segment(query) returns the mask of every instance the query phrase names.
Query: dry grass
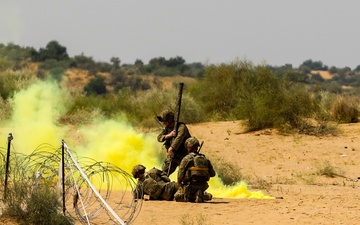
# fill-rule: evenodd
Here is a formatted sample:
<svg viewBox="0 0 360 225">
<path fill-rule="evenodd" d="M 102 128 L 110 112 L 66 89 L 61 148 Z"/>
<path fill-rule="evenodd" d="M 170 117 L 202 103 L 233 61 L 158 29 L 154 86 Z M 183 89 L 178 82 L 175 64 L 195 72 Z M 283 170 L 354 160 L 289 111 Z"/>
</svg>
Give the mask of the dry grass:
<svg viewBox="0 0 360 225">
<path fill-rule="evenodd" d="M 180 215 L 180 224 L 183 225 L 211 225 L 213 224 L 208 216 L 201 213 L 195 215 L 191 215 L 187 213 L 185 214 Z"/>
</svg>

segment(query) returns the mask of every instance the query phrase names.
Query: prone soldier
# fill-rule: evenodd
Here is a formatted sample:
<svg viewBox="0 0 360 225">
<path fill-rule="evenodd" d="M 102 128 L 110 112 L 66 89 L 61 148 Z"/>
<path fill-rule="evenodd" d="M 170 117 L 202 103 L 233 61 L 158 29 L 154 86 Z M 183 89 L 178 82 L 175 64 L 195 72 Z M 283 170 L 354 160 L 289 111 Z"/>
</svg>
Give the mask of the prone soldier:
<svg viewBox="0 0 360 225">
<path fill-rule="evenodd" d="M 149 195 L 149 200 L 169 200 L 167 201 L 173 200 L 175 192 L 177 191 L 178 187 L 177 183 L 170 180 L 166 173 L 154 167 L 145 173 L 146 167 L 140 164 L 133 167 L 132 172 L 134 178 L 138 179 L 138 183 L 134 192 L 135 199 L 144 199 L 144 194 Z"/>
</svg>

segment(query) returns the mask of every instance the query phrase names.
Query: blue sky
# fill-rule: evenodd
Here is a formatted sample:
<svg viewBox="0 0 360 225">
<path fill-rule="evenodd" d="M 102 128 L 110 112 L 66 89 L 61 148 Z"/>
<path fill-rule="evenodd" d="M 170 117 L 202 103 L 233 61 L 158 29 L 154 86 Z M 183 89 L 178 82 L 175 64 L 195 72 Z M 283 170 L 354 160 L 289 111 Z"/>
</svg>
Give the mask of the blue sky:
<svg viewBox="0 0 360 225">
<path fill-rule="evenodd" d="M 184 0 L 180 1 L 166 0 L 134 0 L 130 1 L 116 0 L 95 1 L 91 0 L 35 0 L 31 1 L 13 0 L 0 0 L 0 44 L 12 43 L 37 49 L 45 47 L 49 41 L 55 40 L 65 47 L 70 56 L 84 54 L 98 61 L 110 62 L 110 57 L 119 57 L 122 63 L 134 63 L 137 58 L 146 63 L 152 58 L 182 56 L 187 62 L 216 63 L 227 63 L 238 59 L 251 61 L 256 64 L 264 63 L 276 66 L 291 64 L 296 68 L 306 60 L 321 61 L 328 66 L 344 67 L 348 66 L 353 69 L 360 64 L 360 43 L 359 39 L 360 1 L 356 0 L 341 1 L 337 0 L 226 0 L 222 1 L 208 0 Z"/>
</svg>

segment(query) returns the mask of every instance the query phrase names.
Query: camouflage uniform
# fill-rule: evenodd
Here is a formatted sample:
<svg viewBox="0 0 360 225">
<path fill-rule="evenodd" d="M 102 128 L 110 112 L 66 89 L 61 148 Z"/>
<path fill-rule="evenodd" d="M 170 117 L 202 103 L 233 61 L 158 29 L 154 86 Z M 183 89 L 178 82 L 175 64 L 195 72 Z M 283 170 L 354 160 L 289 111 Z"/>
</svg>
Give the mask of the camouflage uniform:
<svg viewBox="0 0 360 225">
<path fill-rule="evenodd" d="M 177 135 L 175 138 L 169 139 L 165 139 L 165 136 L 175 129 L 173 126 L 166 126 L 163 130 L 157 137 L 158 142 L 164 142 L 164 145 L 167 152 L 170 146 L 171 146 L 174 152 L 174 157 L 172 158 L 166 158 L 162 166 L 162 170 L 169 173 L 168 174 L 169 176 L 174 172 L 179 165 L 183 157 L 187 155 L 187 151 L 184 144 L 186 140 L 190 137 L 191 137 L 190 133 L 187 127 L 184 123 L 178 121 Z M 165 120 L 162 118 L 166 117 L 167 113 L 170 111 L 166 110 L 161 114 L 164 114 L 160 117 L 160 120 Z"/>
<path fill-rule="evenodd" d="M 178 174 L 178 185 L 180 186 L 177 193 L 175 193 L 175 201 L 186 201 L 195 202 L 196 196 L 200 192 L 204 200 L 211 200 L 212 197 L 211 194 L 205 193 L 205 191 L 209 186 L 207 182 L 210 177 L 214 177 L 216 173 L 215 172 L 211 163 L 210 160 L 206 159 L 205 155 L 201 154 L 197 152 L 191 152 L 183 158 L 180 164 Z M 195 166 L 194 160 L 197 155 L 203 157 L 204 162 L 204 166 L 201 168 Z M 201 171 L 202 176 L 193 175 Z"/>
<path fill-rule="evenodd" d="M 154 167 L 144 174 L 144 176 L 140 177 L 137 184 L 135 193 L 135 198 L 137 199 L 141 198 L 142 200 L 145 194 L 150 196 L 150 200 L 173 200 L 174 194 L 177 190 L 178 186 L 176 182 L 171 182 L 169 178 L 166 173 Z"/>
</svg>

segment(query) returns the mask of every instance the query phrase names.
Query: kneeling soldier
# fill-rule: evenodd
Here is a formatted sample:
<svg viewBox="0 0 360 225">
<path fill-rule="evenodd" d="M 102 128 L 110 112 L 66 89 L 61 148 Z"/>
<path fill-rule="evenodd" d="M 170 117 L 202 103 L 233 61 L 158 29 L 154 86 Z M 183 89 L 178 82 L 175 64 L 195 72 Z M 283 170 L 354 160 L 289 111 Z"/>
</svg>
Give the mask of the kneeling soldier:
<svg viewBox="0 0 360 225">
<path fill-rule="evenodd" d="M 178 182 L 179 188 L 174 197 L 176 201 L 186 201 L 200 203 L 207 201 L 212 199 L 212 194 L 204 192 L 209 186 L 207 182 L 209 181 L 210 177 L 214 177 L 216 173 L 215 172 L 211 163 L 204 155 L 199 153 L 199 141 L 195 137 L 191 137 L 186 140 L 185 145 L 188 151 L 188 153 L 182 160 L 179 167 L 178 176 Z"/>
</svg>

